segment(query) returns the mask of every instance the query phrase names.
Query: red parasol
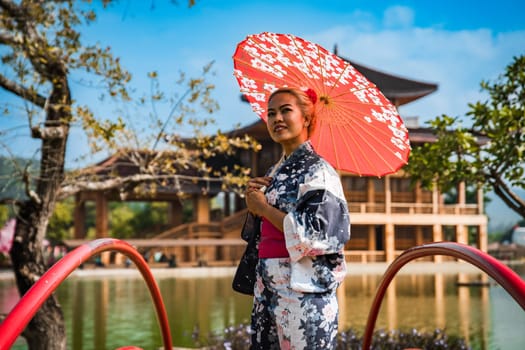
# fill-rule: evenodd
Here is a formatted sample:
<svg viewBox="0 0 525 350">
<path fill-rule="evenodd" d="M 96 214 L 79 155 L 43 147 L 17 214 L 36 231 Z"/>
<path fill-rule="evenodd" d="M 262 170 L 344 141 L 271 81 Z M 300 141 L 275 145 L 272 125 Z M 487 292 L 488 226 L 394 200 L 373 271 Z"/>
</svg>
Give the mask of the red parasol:
<svg viewBox="0 0 525 350">
<path fill-rule="evenodd" d="M 311 141 L 316 151 L 337 169 L 363 175 L 380 176 L 395 172 L 407 162 L 410 151 L 408 132 L 394 105 L 380 92 L 378 88 L 347 62 L 318 45 L 292 35 L 265 32 L 255 35 L 251 35 L 239 43 L 233 57 L 234 63 L 234 74 L 244 95 L 257 115 L 266 121 L 266 105 L 269 95 L 279 87 L 294 87 L 314 90 L 319 98 L 316 104 L 317 122 Z"/>
</svg>

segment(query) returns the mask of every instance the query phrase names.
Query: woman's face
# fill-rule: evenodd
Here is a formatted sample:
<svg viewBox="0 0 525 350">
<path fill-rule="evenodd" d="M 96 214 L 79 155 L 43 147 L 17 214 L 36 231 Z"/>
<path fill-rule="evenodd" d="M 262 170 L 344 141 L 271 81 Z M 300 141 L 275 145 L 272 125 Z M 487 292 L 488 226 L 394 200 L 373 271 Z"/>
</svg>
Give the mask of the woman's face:
<svg viewBox="0 0 525 350">
<path fill-rule="evenodd" d="M 282 145 L 286 155 L 291 153 L 300 145 L 308 139 L 308 130 L 306 126 L 308 122 L 305 118 L 298 104 L 295 95 L 285 92 L 275 94 L 268 103 L 267 126 L 268 130 L 271 137 L 274 141 Z"/>
</svg>

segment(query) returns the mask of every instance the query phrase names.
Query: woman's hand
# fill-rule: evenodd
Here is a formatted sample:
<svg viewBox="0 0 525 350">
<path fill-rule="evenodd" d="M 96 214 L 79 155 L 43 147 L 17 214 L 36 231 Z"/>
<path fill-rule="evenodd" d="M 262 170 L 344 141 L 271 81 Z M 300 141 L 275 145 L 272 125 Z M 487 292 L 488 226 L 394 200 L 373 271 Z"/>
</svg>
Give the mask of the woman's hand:
<svg viewBox="0 0 525 350">
<path fill-rule="evenodd" d="M 262 217 L 268 220 L 281 231 L 283 231 L 283 221 L 286 214 L 268 203 L 264 194 L 265 188 L 269 186 L 272 180 L 272 177 L 260 177 L 251 179 L 248 183 L 245 195 L 245 200 L 249 211 L 254 215 Z"/>
<path fill-rule="evenodd" d="M 272 178 L 270 177 L 257 177 L 252 179 L 248 182 L 245 195 L 245 199 L 247 206 L 248 210 L 255 215 L 261 216 L 266 206 L 268 206 L 267 201 L 264 195 L 264 189 L 270 185 Z"/>
<path fill-rule="evenodd" d="M 269 177 L 256 177 L 249 180 L 247 186 L 247 192 L 251 190 L 260 190 L 269 186 L 273 178 Z"/>
</svg>

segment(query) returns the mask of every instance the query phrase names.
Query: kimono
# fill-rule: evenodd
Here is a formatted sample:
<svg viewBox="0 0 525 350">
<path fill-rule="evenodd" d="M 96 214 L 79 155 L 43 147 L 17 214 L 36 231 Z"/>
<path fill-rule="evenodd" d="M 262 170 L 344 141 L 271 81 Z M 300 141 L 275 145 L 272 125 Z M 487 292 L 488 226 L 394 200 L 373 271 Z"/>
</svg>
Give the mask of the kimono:
<svg viewBox="0 0 525 350">
<path fill-rule="evenodd" d="M 344 246 L 350 237 L 350 225 L 349 214 L 339 175 L 331 166 L 314 151 L 311 143 L 306 141 L 278 166 L 272 181 L 265 193 L 268 203 L 286 213 L 283 224 L 285 244 L 290 257 L 282 258 L 260 258 L 256 267 L 256 281 L 254 291 L 254 304 L 252 312 L 252 349 L 335 349 L 338 326 L 338 309 L 336 289 L 346 275 L 346 266 L 343 252 Z"/>
</svg>

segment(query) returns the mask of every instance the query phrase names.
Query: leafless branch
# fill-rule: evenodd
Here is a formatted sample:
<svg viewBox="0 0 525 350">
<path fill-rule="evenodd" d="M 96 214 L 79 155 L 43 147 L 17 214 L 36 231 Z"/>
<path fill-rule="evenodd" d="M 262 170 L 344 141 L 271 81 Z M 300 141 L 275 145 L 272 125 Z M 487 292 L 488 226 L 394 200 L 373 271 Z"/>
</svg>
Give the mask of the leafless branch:
<svg viewBox="0 0 525 350">
<path fill-rule="evenodd" d="M 80 180 L 76 180 L 66 184 L 60 189 L 59 198 L 65 198 L 73 195 L 83 190 L 100 191 L 115 189 L 141 184 L 157 182 L 156 181 L 170 179 L 175 181 L 175 191 L 180 190 L 180 182 L 194 182 L 198 181 L 215 182 L 219 183 L 223 182 L 223 178 L 199 177 L 195 176 L 177 175 L 140 174 L 124 177 L 113 177 L 97 181 L 92 179 Z"/>
<path fill-rule="evenodd" d="M 21 85 L 5 77 L 4 75 L 0 74 L 0 86 L 6 90 L 11 92 L 24 99 L 31 102 L 39 107 L 44 108 L 46 99 L 41 95 L 32 90 Z"/>
<path fill-rule="evenodd" d="M 28 169 L 29 165 L 29 163 L 28 163 L 25 168 L 23 172 L 22 180 L 24 184 L 26 195 L 33 201 L 38 204 L 41 204 L 42 200 L 41 199 L 31 188 L 31 177 Z"/>
</svg>

